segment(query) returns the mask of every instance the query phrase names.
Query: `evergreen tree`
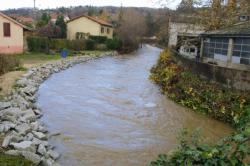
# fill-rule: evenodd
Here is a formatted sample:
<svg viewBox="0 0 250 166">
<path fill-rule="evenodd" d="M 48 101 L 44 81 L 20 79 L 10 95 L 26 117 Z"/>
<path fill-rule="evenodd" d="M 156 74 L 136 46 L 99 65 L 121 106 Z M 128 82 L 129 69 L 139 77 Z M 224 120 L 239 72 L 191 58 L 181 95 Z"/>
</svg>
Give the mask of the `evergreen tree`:
<svg viewBox="0 0 250 166">
<path fill-rule="evenodd" d="M 44 26 L 48 25 L 49 21 L 50 23 L 51 18 L 49 14 L 45 13 L 43 13 L 41 17 L 38 21 L 36 26 L 39 28 L 43 27 Z"/>
<path fill-rule="evenodd" d="M 60 38 L 66 38 L 67 32 L 67 26 L 64 20 L 64 16 L 60 15 L 62 16 L 58 16 L 58 17 L 55 24 L 56 26 L 60 27 L 60 34 L 57 36 Z"/>
</svg>

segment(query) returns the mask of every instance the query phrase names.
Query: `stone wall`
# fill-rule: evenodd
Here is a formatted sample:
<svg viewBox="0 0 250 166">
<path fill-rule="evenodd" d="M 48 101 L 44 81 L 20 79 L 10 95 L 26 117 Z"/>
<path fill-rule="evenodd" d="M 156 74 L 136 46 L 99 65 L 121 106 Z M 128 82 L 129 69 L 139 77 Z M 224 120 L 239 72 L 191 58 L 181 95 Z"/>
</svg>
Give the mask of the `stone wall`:
<svg viewBox="0 0 250 166">
<path fill-rule="evenodd" d="M 250 71 L 233 69 L 232 68 L 228 68 L 215 65 L 206 63 L 198 62 L 192 59 L 188 59 L 182 56 L 175 52 L 173 57 L 175 61 L 186 69 L 189 70 L 194 73 L 202 76 L 209 80 L 214 81 L 220 83 L 225 86 L 231 88 L 235 88 L 241 90 L 250 90 Z"/>
</svg>

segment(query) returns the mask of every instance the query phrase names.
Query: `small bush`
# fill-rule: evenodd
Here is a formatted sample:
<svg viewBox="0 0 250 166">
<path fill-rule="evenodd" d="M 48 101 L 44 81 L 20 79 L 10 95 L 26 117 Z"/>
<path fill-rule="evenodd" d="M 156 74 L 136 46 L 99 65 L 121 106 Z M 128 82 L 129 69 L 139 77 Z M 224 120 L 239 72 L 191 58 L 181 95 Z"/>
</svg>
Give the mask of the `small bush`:
<svg viewBox="0 0 250 166">
<path fill-rule="evenodd" d="M 86 50 L 94 50 L 95 48 L 96 42 L 93 40 L 89 39 L 87 40 L 86 41 Z"/>
<path fill-rule="evenodd" d="M 107 50 L 107 46 L 104 44 L 97 44 L 95 48 L 97 50 L 103 51 Z"/>
<path fill-rule="evenodd" d="M 12 71 L 17 69 L 20 68 L 21 64 L 20 66 L 20 60 L 16 57 L 18 56 L 12 55 L 0 55 L 0 75 L 1 75 L 9 71 Z"/>
<path fill-rule="evenodd" d="M 90 35 L 89 38 L 90 39 L 94 41 L 99 44 L 103 44 L 107 41 L 107 37 L 105 36 L 94 36 Z"/>
<path fill-rule="evenodd" d="M 113 39 L 109 39 L 106 41 L 106 45 L 109 50 L 120 50 L 122 46 L 122 44 L 121 40 L 117 39 L 119 38 L 115 38 Z"/>
<path fill-rule="evenodd" d="M 50 49 L 57 50 L 55 51 L 60 51 L 64 48 L 69 48 L 70 44 L 70 42 L 68 40 L 64 39 L 52 39 L 50 42 Z"/>
<path fill-rule="evenodd" d="M 81 51 L 86 49 L 86 41 L 84 40 L 70 40 L 72 41 L 68 41 L 68 46 L 64 48 L 70 49 L 68 50 Z"/>
</svg>

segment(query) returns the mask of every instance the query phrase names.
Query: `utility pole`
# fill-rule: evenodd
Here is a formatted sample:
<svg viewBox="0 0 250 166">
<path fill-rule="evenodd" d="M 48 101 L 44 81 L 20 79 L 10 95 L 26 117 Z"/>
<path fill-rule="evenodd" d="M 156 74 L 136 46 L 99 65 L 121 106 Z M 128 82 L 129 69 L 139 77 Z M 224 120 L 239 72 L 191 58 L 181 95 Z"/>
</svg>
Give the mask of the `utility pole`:
<svg viewBox="0 0 250 166">
<path fill-rule="evenodd" d="M 36 0 L 34 0 L 34 11 L 36 7 Z"/>
</svg>

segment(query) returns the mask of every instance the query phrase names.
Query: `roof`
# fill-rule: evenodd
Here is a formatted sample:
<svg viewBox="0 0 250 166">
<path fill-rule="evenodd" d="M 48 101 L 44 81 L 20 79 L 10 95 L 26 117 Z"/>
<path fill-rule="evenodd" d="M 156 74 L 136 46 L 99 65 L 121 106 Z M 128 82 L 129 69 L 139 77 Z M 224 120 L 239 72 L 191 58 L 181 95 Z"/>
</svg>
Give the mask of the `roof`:
<svg viewBox="0 0 250 166">
<path fill-rule="evenodd" d="M 93 17 L 83 14 L 85 15 L 81 15 L 72 19 L 67 22 L 68 23 L 83 17 L 85 17 L 101 25 L 106 26 L 113 27 L 113 25 L 112 24 L 98 18 Z"/>
<path fill-rule="evenodd" d="M 208 31 L 204 33 L 201 34 L 201 36 L 219 36 L 228 37 L 226 36 L 230 37 L 234 36 L 238 37 L 236 36 L 245 37 L 250 37 L 250 21 L 244 21 L 246 22 L 241 22 L 227 27 L 212 31 Z"/>
<path fill-rule="evenodd" d="M 16 14 L 11 14 L 13 15 L 8 15 L 12 18 L 13 18 L 19 22 L 24 23 L 33 23 L 34 21 L 34 19 L 30 17 L 21 16 Z"/>
<path fill-rule="evenodd" d="M 6 15 L 1 12 L 0 11 L 0 16 L 1 16 L 16 24 L 26 30 L 30 30 L 32 29 L 28 27 L 15 20 L 10 17 Z"/>
</svg>

